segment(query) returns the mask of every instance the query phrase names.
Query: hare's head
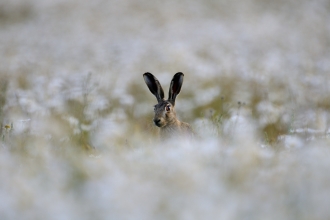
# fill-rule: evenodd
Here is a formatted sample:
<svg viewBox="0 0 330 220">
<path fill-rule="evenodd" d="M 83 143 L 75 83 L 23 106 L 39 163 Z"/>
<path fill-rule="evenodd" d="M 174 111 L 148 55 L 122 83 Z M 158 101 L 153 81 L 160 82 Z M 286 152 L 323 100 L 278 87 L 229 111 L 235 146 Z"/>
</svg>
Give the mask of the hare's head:
<svg viewBox="0 0 330 220">
<path fill-rule="evenodd" d="M 182 86 L 184 74 L 180 72 L 176 73 L 173 78 L 170 85 L 169 92 L 169 96 L 167 100 L 164 100 L 164 92 L 157 78 L 150 73 L 146 72 L 143 76 L 146 83 L 150 91 L 156 98 L 158 102 L 154 107 L 155 116 L 153 120 L 156 126 L 161 127 L 161 128 L 171 124 L 175 124 L 177 121 L 175 111 L 174 109 L 176 96 L 179 94 Z"/>
</svg>

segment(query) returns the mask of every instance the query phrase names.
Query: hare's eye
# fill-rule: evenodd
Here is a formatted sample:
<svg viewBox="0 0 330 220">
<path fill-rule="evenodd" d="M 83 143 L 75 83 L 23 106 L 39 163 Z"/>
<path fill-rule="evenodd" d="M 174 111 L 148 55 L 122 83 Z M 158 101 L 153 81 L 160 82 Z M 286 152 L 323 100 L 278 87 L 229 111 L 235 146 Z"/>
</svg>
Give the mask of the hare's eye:
<svg viewBox="0 0 330 220">
<path fill-rule="evenodd" d="M 154 111 L 156 111 L 156 105 L 154 108 Z"/>
<path fill-rule="evenodd" d="M 170 111 L 170 105 L 168 105 L 165 107 L 166 111 Z"/>
</svg>

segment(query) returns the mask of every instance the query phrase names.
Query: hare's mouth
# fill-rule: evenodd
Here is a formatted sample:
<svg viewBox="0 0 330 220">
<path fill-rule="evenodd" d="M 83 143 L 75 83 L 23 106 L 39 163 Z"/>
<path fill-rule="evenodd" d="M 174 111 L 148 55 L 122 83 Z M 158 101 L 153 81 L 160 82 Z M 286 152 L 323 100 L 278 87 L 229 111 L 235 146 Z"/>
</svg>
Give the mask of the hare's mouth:
<svg viewBox="0 0 330 220">
<path fill-rule="evenodd" d="M 153 120 L 155 125 L 158 127 L 163 127 L 165 124 L 163 120 L 159 119 L 155 119 Z"/>
</svg>

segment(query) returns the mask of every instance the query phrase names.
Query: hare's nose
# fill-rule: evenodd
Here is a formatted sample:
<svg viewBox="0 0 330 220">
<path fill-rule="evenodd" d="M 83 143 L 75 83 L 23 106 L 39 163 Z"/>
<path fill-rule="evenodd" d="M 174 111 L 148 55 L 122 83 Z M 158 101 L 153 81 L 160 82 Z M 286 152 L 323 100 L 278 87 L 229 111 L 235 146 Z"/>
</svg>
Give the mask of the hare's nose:
<svg viewBox="0 0 330 220">
<path fill-rule="evenodd" d="M 159 124 L 161 120 L 159 119 L 154 118 L 156 119 L 153 120 L 156 125 L 158 125 Z"/>
</svg>

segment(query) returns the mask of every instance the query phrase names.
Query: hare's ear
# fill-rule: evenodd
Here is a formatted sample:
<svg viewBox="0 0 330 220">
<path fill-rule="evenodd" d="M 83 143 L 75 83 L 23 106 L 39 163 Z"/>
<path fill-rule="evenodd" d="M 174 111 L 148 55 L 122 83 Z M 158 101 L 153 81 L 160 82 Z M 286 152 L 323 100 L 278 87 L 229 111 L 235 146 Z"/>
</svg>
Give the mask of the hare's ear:
<svg viewBox="0 0 330 220">
<path fill-rule="evenodd" d="M 168 100 L 174 107 L 175 103 L 175 100 L 177 95 L 180 93 L 183 82 L 184 74 L 181 72 L 179 72 L 174 75 L 170 85 L 169 92 L 169 96 Z"/>
<path fill-rule="evenodd" d="M 159 102 L 164 99 L 164 92 L 159 82 L 156 77 L 151 74 L 152 73 L 147 72 L 143 74 L 143 79 L 144 77 L 145 82 L 149 89 L 152 94 L 156 97 L 158 102 Z"/>
</svg>

